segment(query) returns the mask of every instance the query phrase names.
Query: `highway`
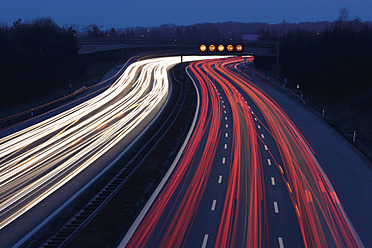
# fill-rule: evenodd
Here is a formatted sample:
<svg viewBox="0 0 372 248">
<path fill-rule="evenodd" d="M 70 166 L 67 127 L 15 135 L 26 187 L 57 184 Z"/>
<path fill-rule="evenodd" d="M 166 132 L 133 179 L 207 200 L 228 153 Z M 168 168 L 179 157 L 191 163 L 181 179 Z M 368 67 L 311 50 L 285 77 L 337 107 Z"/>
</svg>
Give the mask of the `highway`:
<svg viewBox="0 0 372 248">
<path fill-rule="evenodd" d="M 118 156 L 151 122 L 161 110 L 166 101 L 171 88 L 168 79 L 168 69 L 181 61 L 179 57 L 165 57 L 144 60 L 132 63 L 117 80 L 104 92 L 74 107 L 40 122 L 15 132 L 0 139 L 0 235 L 3 246 L 8 236 L 21 229 L 19 224 L 11 226 L 11 224 L 43 202 L 43 208 L 39 211 L 47 213 L 54 211 L 55 204 L 47 204 L 48 197 L 72 181 L 75 189 L 81 189 L 87 182 L 80 179 L 90 170 L 94 170 L 95 167 L 106 166 Z M 32 214 L 30 219 L 37 224 L 43 221 L 43 219 L 35 219 L 38 215 Z M 188 57 L 184 60 L 197 60 L 197 57 Z M 22 219 L 21 226 L 26 225 Z M 61 198 L 68 197 L 63 194 Z M 26 230 L 22 230 L 23 236 Z M 74 179 L 79 177 L 79 181 Z M 110 154 L 109 158 L 106 154 Z"/>
<path fill-rule="evenodd" d="M 118 247 L 294 247 L 363 247 L 363 244 L 347 215 L 332 184 L 317 159 L 314 150 L 296 125 L 279 105 L 247 76 L 239 71 L 239 67 L 246 62 L 241 58 L 228 58 L 195 62 L 191 63 L 188 72 L 196 85 L 200 102 L 197 112 L 197 119 L 191 136 L 174 170 L 151 203 L 151 207 L 139 216 L 134 224 Z"/>
</svg>

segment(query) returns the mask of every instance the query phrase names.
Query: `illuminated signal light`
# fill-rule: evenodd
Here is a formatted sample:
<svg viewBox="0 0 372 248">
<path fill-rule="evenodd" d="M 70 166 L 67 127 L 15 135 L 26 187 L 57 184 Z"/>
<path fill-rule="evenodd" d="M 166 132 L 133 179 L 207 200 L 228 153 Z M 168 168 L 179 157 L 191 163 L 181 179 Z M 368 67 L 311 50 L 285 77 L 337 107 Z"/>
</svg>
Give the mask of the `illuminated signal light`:
<svg viewBox="0 0 372 248">
<path fill-rule="evenodd" d="M 237 45 L 236 48 L 236 52 L 241 53 L 243 49 L 242 45 Z"/>
<path fill-rule="evenodd" d="M 215 45 L 211 44 L 210 46 L 209 44 L 209 52 L 213 52 L 211 53 L 215 52 L 216 48 Z"/>
<path fill-rule="evenodd" d="M 207 49 L 207 46 L 203 44 L 203 45 L 200 46 L 200 51 L 201 53 L 205 53 Z"/>
<path fill-rule="evenodd" d="M 234 48 L 234 46 L 232 45 L 228 45 L 227 48 L 228 53 L 229 52 L 233 52 Z"/>
<path fill-rule="evenodd" d="M 223 46 L 222 44 L 218 46 L 218 50 L 220 53 L 224 52 L 225 49 L 224 44 Z"/>
</svg>

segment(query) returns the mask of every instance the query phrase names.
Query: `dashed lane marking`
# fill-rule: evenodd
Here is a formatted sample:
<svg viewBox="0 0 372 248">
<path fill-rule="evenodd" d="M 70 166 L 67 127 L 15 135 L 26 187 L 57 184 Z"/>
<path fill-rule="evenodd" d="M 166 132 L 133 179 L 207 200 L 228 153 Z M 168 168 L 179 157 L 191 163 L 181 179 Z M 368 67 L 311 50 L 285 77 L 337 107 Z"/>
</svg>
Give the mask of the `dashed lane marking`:
<svg viewBox="0 0 372 248">
<path fill-rule="evenodd" d="M 284 245 L 282 237 L 278 237 L 279 247 L 280 248 L 284 248 Z"/>
<path fill-rule="evenodd" d="M 277 202 L 274 202 L 274 211 L 275 213 L 279 213 L 278 204 Z"/>
<path fill-rule="evenodd" d="M 202 246 L 200 247 L 205 248 L 206 248 L 208 239 L 208 236 L 210 235 L 206 234 L 205 234 L 203 239 Z"/>
<path fill-rule="evenodd" d="M 214 211 L 216 206 L 216 200 L 213 200 L 211 208 L 211 211 Z"/>
<path fill-rule="evenodd" d="M 271 177 L 271 183 L 274 187 L 275 185 L 275 178 L 273 177 Z"/>
</svg>

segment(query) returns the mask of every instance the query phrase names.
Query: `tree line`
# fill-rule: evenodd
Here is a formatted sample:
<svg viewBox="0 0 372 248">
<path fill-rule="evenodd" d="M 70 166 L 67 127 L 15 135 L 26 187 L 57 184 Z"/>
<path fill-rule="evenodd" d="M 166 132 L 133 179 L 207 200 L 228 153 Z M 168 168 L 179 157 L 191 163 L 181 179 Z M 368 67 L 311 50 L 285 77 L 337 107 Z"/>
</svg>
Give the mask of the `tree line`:
<svg viewBox="0 0 372 248">
<path fill-rule="evenodd" d="M 245 34 L 257 34 L 263 38 L 267 38 L 268 34 L 276 33 L 278 34 L 287 32 L 298 28 L 321 31 L 332 25 L 332 22 L 322 21 L 324 22 L 312 22 L 290 23 L 284 19 L 283 22 L 276 24 L 271 24 L 260 22 L 245 23 L 237 22 L 205 23 L 199 23 L 191 25 L 183 25 L 165 24 L 158 27 L 140 27 L 118 28 L 119 29 L 112 28 L 105 30 L 101 27 L 95 24 L 81 27 L 76 26 L 75 29 L 78 30 L 77 35 L 80 40 L 103 40 L 107 41 L 112 40 L 117 40 L 125 42 L 132 41 L 191 41 L 195 41 L 199 42 L 228 40 L 238 42 L 242 41 L 242 36 Z"/>
<path fill-rule="evenodd" d="M 371 67 L 372 43 L 372 22 L 363 22 L 358 19 L 348 20 L 348 12 L 340 14 L 339 19 L 333 22 L 313 22 L 291 23 L 284 21 L 278 24 L 229 22 L 219 23 L 200 23 L 186 26 L 182 25 L 165 24 L 158 27 L 138 27 L 118 29 L 113 28 L 105 30 L 95 24 L 82 27 L 60 27 L 49 18 L 40 18 L 30 22 L 19 19 L 10 26 L 0 26 L 0 78 L 1 82 L 0 105 L 10 104 L 36 97 L 63 85 L 67 86 L 69 80 L 82 74 L 87 67 L 78 54 L 79 42 L 85 39 L 133 41 L 197 41 L 201 42 L 229 40 L 235 42 L 241 42 L 243 34 L 257 34 L 260 40 L 280 40 L 280 63 L 282 67 L 282 76 L 299 83 L 302 89 L 318 92 L 335 99 L 339 99 L 351 94 L 361 94 L 371 87 L 368 72 Z M 367 95 L 366 99 L 372 98 Z"/>
<path fill-rule="evenodd" d="M 321 32 L 317 32 L 312 30 L 298 29 L 289 32 L 280 38 L 280 64 L 282 64 L 282 75 L 300 84 L 301 89 L 326 97 L 331 101 L 352 101 L 355 105 L 358 101 L 358 107 L 363 108 L 371 108 L 372 104 L 372 81 L 370 71 L 372 67 L 372 28 L 368 23 L 364 23 L 357 19 L 348 21 L 341 19 Z M 364 99 L 362 104 L 360 99 Z"/>
<path fill-rule="evenodd" d="M 12 26 L 0 26 L 0 80 L 1 84 L 0 97 L 0 106 L 9 105 L 13 103 L 21 102 L 37 96 L 41 96 L 47 92 L 62 85 L 66 85 L 69 80 L 81 74 L 84 69 L 84 65 L 78 55 L 79 46 L 75 32 L 72 28 L 61 28 L 49 18 L 40 18 L 30 22 L 25 22 L 20 19 L 14 22 Z"/>
</svg>

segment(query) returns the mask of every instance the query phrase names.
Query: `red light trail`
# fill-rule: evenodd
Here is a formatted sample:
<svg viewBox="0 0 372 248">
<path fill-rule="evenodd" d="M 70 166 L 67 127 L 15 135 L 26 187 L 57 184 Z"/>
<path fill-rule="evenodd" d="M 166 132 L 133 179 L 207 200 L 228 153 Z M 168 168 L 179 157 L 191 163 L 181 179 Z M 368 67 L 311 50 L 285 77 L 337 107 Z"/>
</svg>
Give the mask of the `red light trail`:
<svg viewBox="0 0 372 248">
<path fill-rule="evenodd" d="M 201 106 L 197 124 L 193 134 L 175 170 L 130 240 L 126 247 L 184 247 L 189 236 L 212 170 L 216 155 L 217 147 L 221 138 L 222 104 L 217 88 L 222 89 L 231 108 L 232 130 L 230 161 L 227 180 L 227 187 L 224 192 L 224 200 L 217 233 L 213 241 L 215 247 L 269 247 L 269 227 L 268 202 L 266 195 L 263 159 L 260 148 L 266 141 L 257 132 L 255 120 L 267 131 L 275 142 L 280 156 L 274 157 L 270 150 L 267 151 L 272 155 L 272 164 L 276 166 L 291 203 L 298 222 L 304 247 L 363 247 L 362 243 L 347 216 L 327 176 L 314 156 L 310 145 L 286 113 L 275 101 L 252 82 L 249 77 L 240 74 L 237 68 L 245 62 L 242 57 L 194 62 L 190 64 L 189 71 L 196 78 L 200 92 Z M 253 113 L 242 94 L 251 100 L 264 118 Z M 201 152 L 201 156 L 196 155 Z"/>
</svg>

